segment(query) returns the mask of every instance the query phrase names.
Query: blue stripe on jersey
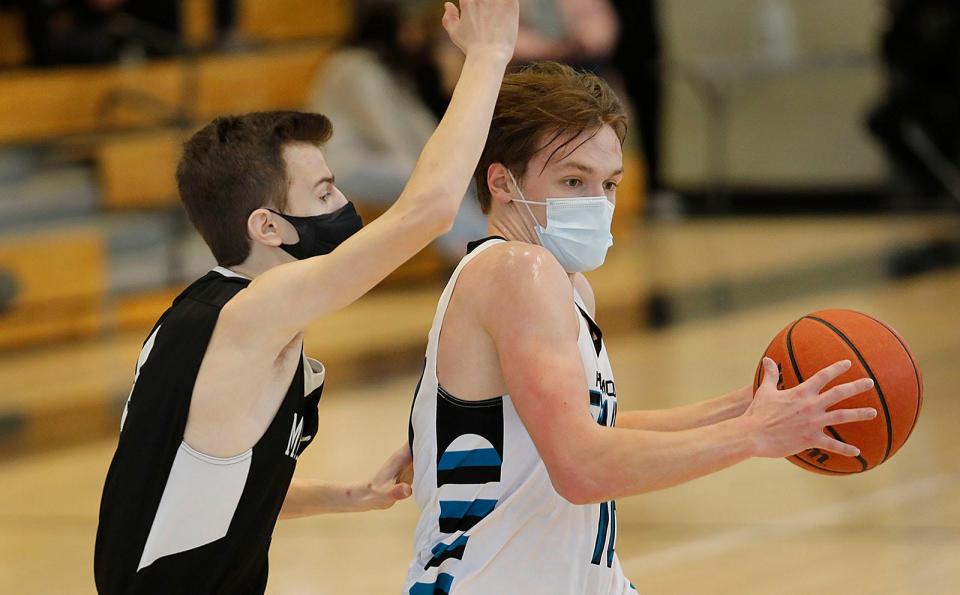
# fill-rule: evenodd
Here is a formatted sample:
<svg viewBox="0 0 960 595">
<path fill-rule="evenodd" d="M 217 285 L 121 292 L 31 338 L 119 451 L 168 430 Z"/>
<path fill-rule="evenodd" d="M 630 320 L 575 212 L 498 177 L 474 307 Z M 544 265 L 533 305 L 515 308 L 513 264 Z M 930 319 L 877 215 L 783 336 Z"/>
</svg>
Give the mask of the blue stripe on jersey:
<svg viewBox="0 0 960 595">
<path fill-rule="evenodd" d="M 451 544 L 439 543 L 432 549 L 433 556 L 429 562 L 424 566 L 424 570 L 434 567 L 438 567 L 446 560 L 452 558 L 460 560 L 463 556 L 468 538 L 465 534 L 450 543 Z"/>
<path fill-rule="evenodd" d="M 608 503 L 604 502 L 600 504 L 600 512 L 599 519 L 598 534 L 591 563 L 597 565 L 601 564 L 602 553 L 606 540 L 609 517 Z"/>
<path fill-rule="evenodd" d="M 409 591 L 409 595 L 448 595 L 454 577 L 446 573 L 440 573 L 434 583 L 423 583 L 419 582 L 414 584 Z"/>
<path fill-rule="evenodd" d="M 460 547 L 465 547 L 468 540 L 468 536 L 462 535 L 449 544 L 439 543 L 431 549 L 434 556 L 438 556 L 445 552 L 451 551 Z"/>
<path fill-rule="evenodd" d="M 616 515 L 616 502 L 611 500 L 610 505 L 611 510 L 610 533 L 609 545 L 607 553 L 607 567 L 612 568 L 614 554 L 615 550 L 616 530 L 617 526 Z"/>
<path fill-rule="evenodd" d="M 497 503 L 497 500 L 489 499 L 478 499 L 473 501 L 440 501 L 440 506 L 441 510 L 440 515 L 440 519 L 462 519 L 466 517 L 484 517 L 492 511 Z"/>
<path fill-rule="evenodd" d="M 437 471 L 444 471 L 464 467 L 497 467 L 501 466 L 502 462 L 495 448 L 482 448 L 463 451 L 447 451 L 443 453 L 437 466 Z"/>
</svg>

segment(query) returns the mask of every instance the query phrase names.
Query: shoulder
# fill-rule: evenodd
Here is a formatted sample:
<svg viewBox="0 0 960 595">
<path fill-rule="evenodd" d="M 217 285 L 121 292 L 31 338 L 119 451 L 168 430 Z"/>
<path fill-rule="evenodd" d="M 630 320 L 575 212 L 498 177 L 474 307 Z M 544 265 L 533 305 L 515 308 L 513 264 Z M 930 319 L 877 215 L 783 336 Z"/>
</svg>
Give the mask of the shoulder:
<svg viewBox="0 0 960 595">
<path fill-rule="evenodd" d="M 488 248 L 465 267 L 458 282 L 458 287 L 478 309 L 488 314 L 483 318 L 504 323 L 511 323 L 519 318 L 525 320 L 556 316 L 558 312 L 572 312 L 573 293 L 568 276 L 552 254 L 541 246 L 520 242 L 506 242 Z"/>
<path fill-rule="evenodd" d="M 508 241 L 492 246 L 476 257 L 464 270 L 461 274 L 475 280 L 480 279 L 489 283 L 496 283 L 497 289 L 516 288 L 529 288 L 533 286 L 542 286 L 548 288 L 565 285 L 569 287 L 568 277 L 553 255 L 542 246 L 516 241 Z"/>
</svg>

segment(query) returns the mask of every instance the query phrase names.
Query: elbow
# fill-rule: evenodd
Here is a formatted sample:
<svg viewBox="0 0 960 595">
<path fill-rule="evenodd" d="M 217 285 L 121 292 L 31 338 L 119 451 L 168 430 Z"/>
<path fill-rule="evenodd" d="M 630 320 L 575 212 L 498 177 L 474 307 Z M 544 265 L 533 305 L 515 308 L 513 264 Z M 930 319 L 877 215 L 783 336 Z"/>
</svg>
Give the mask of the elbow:
<svg viewBox="0 0 960 595">
<path fill-rule="evenodd" d="M 454 202 L 447 200 L 437 200 L 428 215 L 430 219 L 431 227 L 435 232 L 437 236 L 443 235 L 447 233 L 452 229 L 459 210 L 460 205 L 459 201 Z"/>
<path fill-rule="evenodd" d="M 449 232 L 452 228 L 459 209 L 459 201 L 455 201 L 450 197 L 444 195 L 440 192 L 426 192 L 408 201 L 408 219 L 416 228 L 429 235 L 432 239 Z"/>
<path fill-rule="evenodd" d="M 435 216 L 434 222 L 436 226 L 436 235 L 439 236 L 449 233 L 452 229 L 458 212 L 457 208 L 446 208 L 439 211 Z"/>
<path fill-rule="evenodd" d="M 598 503 L 605 500 L 601 491 L 587 472 L 582 472 L 569 466 L 565 466 L 561 468 L 552 469 L 548 468 L 548 472 L 555 491 L 563 498 L 573 505 L 586 505 Z"/>
</svg>

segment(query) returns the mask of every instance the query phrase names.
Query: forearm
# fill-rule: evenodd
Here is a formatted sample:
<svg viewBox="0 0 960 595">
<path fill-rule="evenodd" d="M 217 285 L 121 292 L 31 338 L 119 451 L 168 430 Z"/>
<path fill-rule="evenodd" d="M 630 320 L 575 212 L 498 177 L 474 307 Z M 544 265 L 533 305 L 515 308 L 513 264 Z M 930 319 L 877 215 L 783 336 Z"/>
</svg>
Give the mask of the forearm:
<svg viewBox="0 0 960 595">
<path fill-rule="evenodd" d="M 583 441 L 574 462 L 576 469 L 568 469 L 568 477 L 579 485 L 572 488 L 573 501 L 580 503 L 593 503 L 668 488 L 724 469 L 754 456 L 756 446 L 752 432 L 742 417 L 699 428 L 673 432 L 641 431 L 597 427 L 592 437 Z"/>
<path fill-rule="evenodd" d="M 281 509 L 280 519 L 289 519 L 330 513 L 359 512 L 370 510 L 371 506 L 367 503 L 369 490 L 366 486 L 355 484 L 333 484 L 310 479 L 302 479 L 294 478 L 291 483 Z"/>
<path fill-rule="evenodd" d="M 486 141 L 496 101 L 509 57 L 495 50 L 471 52 L 467 55 L 460 78 L 447 111 L 436 130 L 425 146 L 398 203 L 398 207 L 415 211 L 435 211 L 449 215 L 450 223 L 466 191 Z"/>
<path fill-rule="evenodd" d="M 485 143 L 507 58 L 498 56 L 495 50 L 478 50 L 469 54 L 450 109 L 424 149 L 410 179 L 397 202 L 380 217 L 371 222 L 329 254 L 275 267 L 254 280 L 246 294 L 259 296 L 252 310 L 259 316 L 269 316 L 267 327 L 276 334 L 281 347 L 289 341 L 291 336 L 319 317 L 348 305 L 368 291 L 390 273 L 451 227 Z M 283 303 L 288 307 L 281 309 L 265 309 L 263 305 Z M 242 302 L 238 295 L 232 302 Z"/>
<path fill-rule="evenodd" d="M 617 416 L 617 426 L 621 428 L 658 431 L 677 431 L 697 428 L 718 423 L 742 415 L 752 400 L 752 391 L 750 385 L 715 398 L 678 407 L 656 410 L 638 410 L 619 412 Z"/>
</svg>

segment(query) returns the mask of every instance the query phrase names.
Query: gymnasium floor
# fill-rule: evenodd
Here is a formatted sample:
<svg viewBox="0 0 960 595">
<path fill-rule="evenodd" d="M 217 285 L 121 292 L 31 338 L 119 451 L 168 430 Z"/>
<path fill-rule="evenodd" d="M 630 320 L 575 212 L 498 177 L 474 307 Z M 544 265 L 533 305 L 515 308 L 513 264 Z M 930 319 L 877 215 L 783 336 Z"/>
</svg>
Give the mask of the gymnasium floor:
<svg viewBox="0 0 960 595">
<path fill-rule="evenodd" d="M 816 476 L 781 460 L 755 460 L 677 488 L 620 501 L 617 552 L 630 578 L 644 594 L 799 594 L 833 592 L 850 594 L 944 594 L 960 592 L 960 461 L 960 403 L 955 386 L 960 382 L 960 269 L 947 269 L 901 280 L 879 279 L 861 283 L 821 280 L 817 291 L 707 315 L 701 307 L 685 321 L 662 329 L 609 333 L 608 346 L 616 375 L 621 409 L 664 407 L 709 397 L 750 382 L 760 351 L 786 322 L 808 311 L 830 307 L 858 308 L 888 321 L 909 341 L 925 375 L 925 405 L 913 437 L 892 460 L 865 475 L 843 478 Z M 19 457 L 0 464 L 0 592 L 20 595 L 92 593 L 92 553 L 100 488 L 116 440 L 107 439 L 68 449 Z M 281 595 L 399 593 L 410 551 L 417 509 L 409 500 L 389 511 L 280 522 L 273 542 L 269 593 Z M 336 480 L 363 480 L 406 437 L 406 419 L 416 378 L 413 372 L 374 383 L 332 386 L 322 399 L 319 438 L 300 460 L 298 475 Z M 698 277 L 713 268 L 749 269 L 765 261 L 771 279 L 784 272 L 759 248 L 722 248 L 708 232 L 658 230 L 663 240 L 655 245 L 635 244 L 635 253 L 618 255 L 619 268 L 655 260 L 676 264 L 662 268 L 666 277 Z M 813 251 L 829 251 L 837 234 L 858 233 L 872 238 L 889 237 L 889 221 L 847 226 L 835 219 L 800 224 L 810 252 L 794 257 L 793 270 L 814 262 Z M 600 326 L 616 326 L 616 320 L 605 318 L 603 298 L 617 288 L 598 290 Z M 715 261 L 683 264 L 684 250 L 713 255 Z M 64 362 L 64 378 L 69 378 L 69 362 Z"/>
</svg>

